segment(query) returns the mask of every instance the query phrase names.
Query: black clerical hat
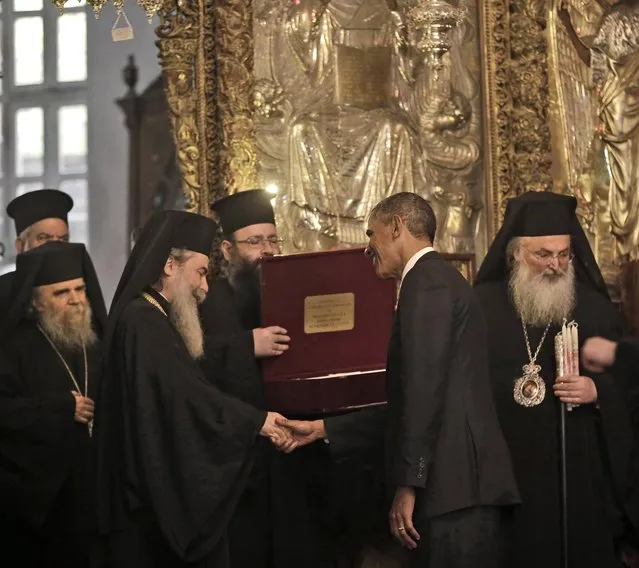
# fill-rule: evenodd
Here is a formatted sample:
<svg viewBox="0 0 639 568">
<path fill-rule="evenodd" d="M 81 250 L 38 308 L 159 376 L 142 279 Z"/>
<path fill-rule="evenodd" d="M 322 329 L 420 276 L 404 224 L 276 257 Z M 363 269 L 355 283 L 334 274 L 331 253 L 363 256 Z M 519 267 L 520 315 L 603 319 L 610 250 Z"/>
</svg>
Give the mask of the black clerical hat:
<svg viewBox="0 0 639 568">
<path fill-rule="evenodd" d="M 94 322 L 98 325 L 96 331 L 100 336 L 104 332 L 106 324 L 106 309 L 96 273 L 92 262 L 84 245 L 79 243 L 49 242 L 18 255 L 16 261 L 16 268 L 11 297 L 10 309 L 2 323 L 0 337 L 4 338 L 28 315 L 34 288 L 80 278 L 84 279 L 89 300 L 93 312 Z"/>
<path fill-rule="evenodd" d="M 73 199 L 65 193 L 54 189 L 43 189 L 26 193 L 15 198 L 8 205 L 6 210 L 8 215 L 15 220 L 16 234 L 19 235 L 30 226 L 41 220 L 49 218 L 58 218 L 68 223 L 67 217 L 69 212 L 73 206 Z"/>
<path fill-rule="evenodd" d="M 170 244 L 171 248 L 187 249 L 187 250 L 201 253 L 209 256 L 211 252 L 212 244 L 217 232 L 217 224 L 209 218 L 196 214 L 180 211 L 165 211 L 166 215 L 170 218 L 172 227 L 170 239 Z"/>
<path fill-rule="evenodd" d="M 253 189 L 239 192 L 214 202 L 211 208 L 218 218 L 225 236 L 231 236 L 235 231 L 248 226 L 266 223 L 275 224 L 275 217 L 273 208 L 270 201 L 272 197 L 268 192 L 262 189 Z"/>
<path fill-rule="evenodd" d="M 509 200 L 507 204 L 503 223 L 488 251 L 475 279 L 477 285 L 488 281 L 505 280 L 509 272 L 507 249 L 509 243 L 514 237 L 531 236 L 570 235 L 573 252 L 575 256 L 575 270 L 578 279 L 589 284 L 599 291 L 607 295 L 607 288 L 585 233 L 579 222 L 576 213 L 577 202 L 574 197 L 546 191 L 540 192 L 527 192 Z"/>
<path fill-rule="evenodd" d="M 528 192 L 508 201 L 506 208 L 504 225 L 507 219 L 513 219 L 513 236 L 543 236 L 571 234 L 577 205 L 576 199 L 572 196 L 556 194 L 551 192 Z"/>
<path fill-rule="evenodd" d="M 16 275 L 19 279 L 22 274 L 34 273 L 33 286 L 40 286 L 72 280 L 78 278 L 83 278 L 84 272 L 84 255 L 86 251 L 84 245 L 77 243 L 49 243 L 55 246 L 51 246 L 47 244 L 18 255 L 16 261 Z"/>
<path fill-rule="evenodd" d="M 109 314 L 109 327 L 104 344 L 108 352 L 114 324 L 122 310 L 147 287 L 152 285 L 160 278 L 164 266 L 172 249 L 182 248 L 209 256 L 217 233 L 217 225 L 212 219 L 196 214 L 173 210 L 163 210 L 155 213 L 145 225 L 136 240 L 117 287 Z"/>
</svg>

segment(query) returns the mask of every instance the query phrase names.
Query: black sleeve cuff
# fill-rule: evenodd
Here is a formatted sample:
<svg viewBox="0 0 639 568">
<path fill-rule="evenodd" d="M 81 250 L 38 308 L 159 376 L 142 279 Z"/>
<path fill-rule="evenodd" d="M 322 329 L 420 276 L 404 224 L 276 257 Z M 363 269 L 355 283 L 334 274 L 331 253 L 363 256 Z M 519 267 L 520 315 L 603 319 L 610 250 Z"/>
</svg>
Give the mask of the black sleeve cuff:
<svg viewBox="0 0 639 568">
<path fill-rule="evenodd" d="M 626 380 L 630 379 L 629 375 L 633 372 L 633 368 L 639 373 L 639 341 L 632 339 L 624 339 L 617 343 L 615 354 L 615 360 L 613 365 L 610 370 L 616 378 L 620 378 Z"/>
<path fill-rule="evenodd" d="M 396 486 L 408 486 L 418 488 L 425 488 L 427 480 L 427 465 L 425 457 L 420 457 L 416 459 L 398 459 L 401 463 L 396 464 L 393 470 L 393 480 Z"/>
</svg>

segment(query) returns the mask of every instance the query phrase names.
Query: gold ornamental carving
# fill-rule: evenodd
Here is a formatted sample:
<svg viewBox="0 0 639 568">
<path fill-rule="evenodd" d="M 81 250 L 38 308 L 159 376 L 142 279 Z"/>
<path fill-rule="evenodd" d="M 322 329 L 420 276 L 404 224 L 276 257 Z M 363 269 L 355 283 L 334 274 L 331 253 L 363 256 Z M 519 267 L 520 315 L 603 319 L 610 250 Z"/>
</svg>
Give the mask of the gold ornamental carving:
<svg viewBox="0 0 639 568">
<path fill-rule="evenodd" d="M 489 220 L 489 236 L 493 238 L 502 222 L 507 200 L 516 195 L 513 180 L 511 117 L 513 110 L 513 102 L 510 86 L 510 35 L 508 5 L 506 0 L 485 0 L 480 11 L 482 32 L 481 37 L 482 41 L 481 48 L 484 64 L 482 82 L 485 105 L 485 122 L 484 126 L 485 148 L 485 157 L 484 161 Z"/>
<path fill-rule="evenodd" d="M 478 37 L 478 3 L 474 0 L 396 0 L 301 0 L 297 2 L 253 0 L 255 55 L 254 118 L 258 160 L 257 179 L 260 186 L 273 189 L 279 226 L 289 251 L 326 249 L 335 246 L 359 246 L 365 242 L 365 221 L 375 203 L 397 191 L 415 192 L 430 200 L 440 221 L 437 238 L 441 251 L 473 253 L 478 243 L 485 244 L 485 191 L 481 164 L 482 143 L 481 62 Z"/>
<path fill-rule="evenodd" d="M 490 208 L 490 232 L 493 237 L 502 222 L 507 199 L 529 190 L 546 190 L 552 188 L 551 165 L 551 144 L 548 116 L 547 44 L 545 39 L 543 15 L 539 2 L 516 0 L 486 0 L 482 5 L 482 55 L 485 59 L 483 78 L 485 113 L 486 162 L 485 167 Z"/>
<path fill-rule="evenodd" d="M 220 0 L 211 3 L 213 8 L 213 27 L 208 29 L 212 36 L 207 35 L 207 40 L 215 53 L 211 53 L 212 58 L 217 59 L 217 95 L 214 101 L 217 105 L 221 142 L 219 147 L 222 191 L 230 193 L 256 187 L 256 163 L 255 140 L 252 111 L 250 105 L 253 82 L 253 54 L 252 3 L 247 0 Z"/>
<path fill-rule="evenodd" d="M 197 2 L 167 0 L 160 12 L 160 25 L 157 29 L 159 54 L 176 147 L 177 163 L 182 179 L 183 190 L 186 196 L 186 207 L 189 211 L 206 212 L 206 180 L 205 161 L 201 158 L 206 155 L 206 137 L 201 135 L 201 118 L 198 114 L 205 98 L 201 96 L 203 76 L 199 71 L 202 65 L 200 34 L 201 5 Z"/>
<path fill-rule="evenodd" d="M 222 0 L 166 0 L 157 34 L 181 172 L 190 208 L 208 214 L 208 202 L 223 195 L 256 186 L 272 186 L 279 223 L 306 227 L 312 239 L 288 242 L 296 250 L 354 243 L 359 237 L 368 206 L 361 197 L 371 195 L 371 202 L 392 191 L 419 191 L 436 207 L 441 228 L 438 238 L 446 252 L 475 252 L 479 259 L 502 222 L 506 201 L 524 191 L 555 189 L 577 195 L 582 222 L 590 232 L 600 262 L 614 255 L 606 183 L 604 139 L 585 144 L 568 133 L 575 116 L 574 94 L 589 80 L 588 71 L 575 69 L 556 16 L 560 4 L 581 15 L 580 31 L 596 24 L 598 7 L 606 0 L 369 0 Z M 460 88 L 458 82 L 460 59 L 469 78 Z M 578 173 L 575 164 L 600 164 Z M 388 139 L 366 136 L 387 131 Z M 477 89 L 463 90 L 475 80 Z M 371 139 L 365 154 L 362 141 Z M 362 181 L 367 174 L 377 182 Z"/>
<path fill-rule="evenodd" d="M 550 10 L 550 34 L 552 61 L 550 68 L 555 90 L 552 105 L 554 109 L 555 135 L 560 152 L 556 174 L 567 190 L 580 198 L 584 221 L 607 279 L 619 271 L 615 264 L 639 259 L 639 126 L 639 4 L 633 0 L 610 2 L 606 0 L 554 0 Z"/>
</svg>

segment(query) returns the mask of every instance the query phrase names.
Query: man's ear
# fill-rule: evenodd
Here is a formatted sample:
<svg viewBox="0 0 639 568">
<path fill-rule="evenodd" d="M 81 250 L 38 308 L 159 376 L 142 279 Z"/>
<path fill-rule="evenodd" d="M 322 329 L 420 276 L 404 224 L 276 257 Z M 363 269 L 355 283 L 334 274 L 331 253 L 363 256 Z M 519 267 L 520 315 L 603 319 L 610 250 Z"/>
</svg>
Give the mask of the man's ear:
<svg viewBox="0 0 639 568">
<path fill-rule="evenodd" d="M 15 248 L 19 255 L 20 254 L 24 252 L 26 243 L 25 242 L 23 238 L 19 237 L 17 237 L 15 241 Z"/>
<path fill-rule="evenodd" d="M 403 227 L 403 221 L 399 215 L 393 215 L 391 222 L 391 234 L 393 238 L 398 238 L 400 234 Z"/>
<path fill-rule="evenodd" d="M 35 311 L 40 313 L 44 311 L 44 307 L 38 293 L 34 293 L 33 298 L 32 296 L 31 304 L 33 308 Z"/>
<path fill-rule="evenodd" d="M 220 246 L 220 249 L 226 261 L 230 261 L 231 259 L 231 250 L 233 246 L 233 244 L 228 240 L 223 240 Z"/>
<path fill-rule="evenodd" d="M 176 261 L 173 256 L 169 256 L 166 261 L 164 267 L 163 271 L 165 276 L 169 277 L 175 274 L 177 270 L 178 266 Z"/>
</svg>

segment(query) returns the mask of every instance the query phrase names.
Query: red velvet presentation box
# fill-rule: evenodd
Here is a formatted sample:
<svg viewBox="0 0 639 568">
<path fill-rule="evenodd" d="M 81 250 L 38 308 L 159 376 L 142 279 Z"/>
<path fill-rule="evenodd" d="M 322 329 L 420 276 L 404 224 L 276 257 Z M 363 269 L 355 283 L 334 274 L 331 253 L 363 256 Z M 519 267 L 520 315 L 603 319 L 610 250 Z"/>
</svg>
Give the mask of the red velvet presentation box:
<svg viewBox="0 0 639 568">
<path fill-rule="evenodd" d="M 265 259 L 261 269 L 262 326 L 278 325 L 286 328 L 291 339 L 290 349 L 279 357 L 263 360 L 263 373 L 269 409 L 290 414 L 320 414 L 337 412 L 386 402 L 385 375 L 386 357 L 394 310 L 396 285 L 394 281 L 377 279 L 372 262 L 363 253 L 363 248 L 272 257 Z"/>
</svg>

